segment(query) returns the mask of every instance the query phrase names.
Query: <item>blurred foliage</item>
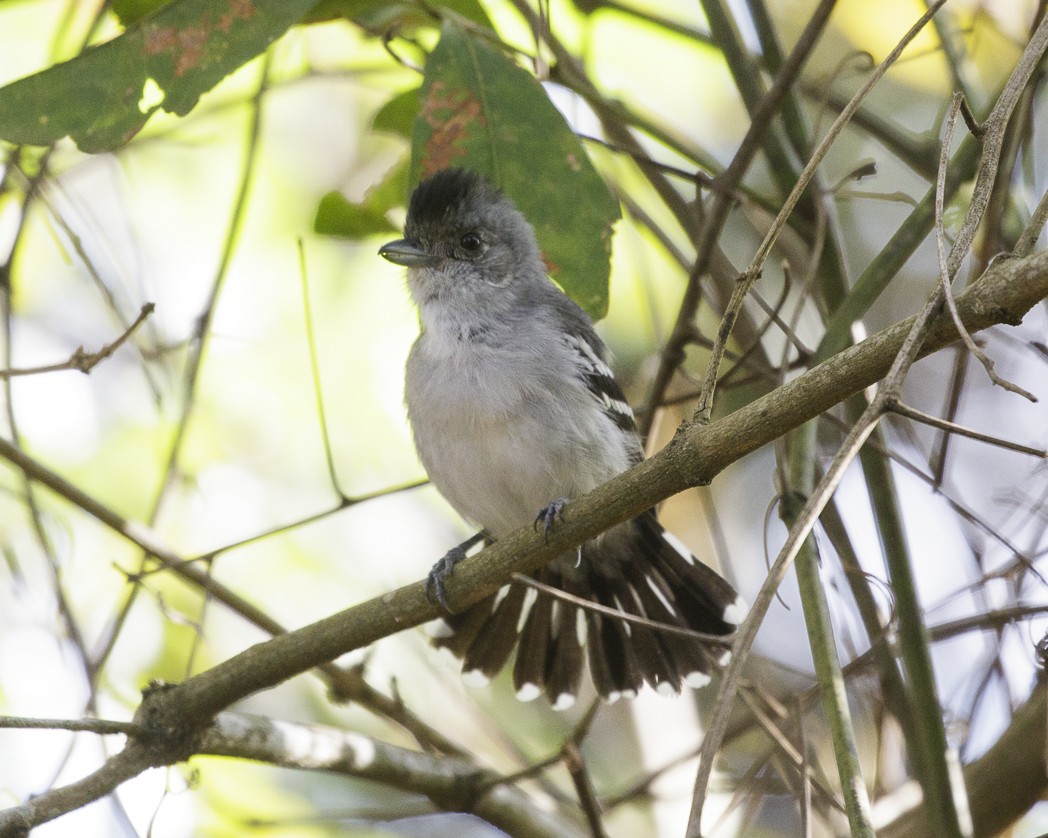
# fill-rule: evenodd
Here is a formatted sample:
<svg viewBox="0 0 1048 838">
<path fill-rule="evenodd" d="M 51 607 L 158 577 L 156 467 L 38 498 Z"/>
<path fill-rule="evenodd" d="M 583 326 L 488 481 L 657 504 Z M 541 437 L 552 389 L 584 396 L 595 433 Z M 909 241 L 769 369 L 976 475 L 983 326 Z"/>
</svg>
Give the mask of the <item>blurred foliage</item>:
<svg viewBox="0 0 1048 838">
<path fill-rule="evenodd" d="M 463 162 L 493 175 L 536 225 L 556 281 L 598 316 L 632 402 L 643 405 L 678 313 L 710 194 L 704 185 L 724 172 L 752 118 L 743 88 L 766 89 L 811 16 L 813 3 L 554 2 L 165 2 L 67 3 L 25 0 L 0 4 L 0 238 L 1 370 L 56 363 L 116 340 L 148 300 L 156 313 L 88 377 L 74 370 L 4 378 L 3 436 L 100 503 L 145 526 L 190 565 L 290 629 L 421 577 L 434 559 L 468 533 L 433 490 L 422 487 L 401 404 L 402 365 L 417 325 L 399 272 L 374 253 L 400 227 L 409 186 L 433 166 Z M 755 289 L 729 345 L 717 410 L 729 411 L 805 368 L 831 326 L 848 340 L 906 317 L 919 307 L 937 277 L 931 226 L 916 211 L 933 184 L 942 114 L 955 88 L 985 117 L 1028 37 L 1035 3 L 951 3 L 873 94 L 831 152 Z M 268 637 L 267 633 L 85 512 L 4 464 L 0 481 L 0 712 L 17 716 L 130 718 L 148 679 L 179 680 Z M 1029 457 L 907 421 L 891 420 L 871 456 L 886 456 L 924 613 L 945 728 L 963 763 L 974 763 L 1023 710 L 1037 676 L 1030 646 L 1045 632 L 1043 470 Z M 127 784 L 114 806 L 92 806 L 56 821 L 53 834 L 223 835 L 415 834 L 464 828 L 461 820 L 429 821 L 420 795 L 348 778 L 207 758 Z M 737 190 L 682 358 L 650 437 L 657 448 L 689 410 L 726 300 L 805 155 L 868 73 L 925 7 L 909 0 L 872 5 L 841 1 L 788 98 L 796 121 L 775 120 Z M 722 761 L 708 835 L 799 835 L 805 790 L 781 742 L 804 751 L 815 773 L 810 814 L 815 836 L 840 832 L 834 761 L 815 687 L 797 588 L 791 577 L 764 625 Z M 867 787 L 885 806 L 916 772 L 890 678 L 877 662 L 898 617 L 882 550 L 885 522 L 867 468 L 855 466 L 835 497 L 841 520 L 819 536 L 822 586 L 830 598 Z M 648 695 L 599 709 L 581 744 L 609 835 L 682 835 L 702 728 L 714 691 L 671 702 Z M 516 701 L 506 680 L 467 693 L 454 667 L 435 662 L 418 632 L 381 640 L 366 655 L 365 679 L 486 765 L 512 775 L 560 753 L 582 717 Z M 765 513 L 782 490 L 793 440 L 740 461 L 706 490 L 667 502 L 663 517 L 699 554 L 720 565 L 751 598 L 786 531 Z M 902 396 L 926 413 L 1044 447 L 1044 312 L 1020 328 L 981 336 L 1001 370 L 1042 397 L 1032 406 L 1001 393 L 962 352 L 943 352 L 915 367 Z M 992 210 L 971 260 L 972 276 L 1015 240 L 1047 184 L 1043 82 L 1029 93 L 1007 143 Z M 107 752 L 94 735 L 0 730 L 0 786 L 11 804 L 94 770 Z M 326 723 L 411 748 L 419 744 L 400 722 L 363 701 L 337 705 L 310 674 L 247 700 L 242 709 L 284 720 Z M 561 759 L 519 785 L 577 819 L 577 790 Z M 822 470 L 855 406 L 827 414 L 807 455 Z M 946 224 L 967 209 L 974 166 L 957 153 Z M 1038 767 L 1002 760 L 992 785 L 1007 790 Z M 1015 835 L 1043 834 L 1045 816 L 1035 807 Z M 731 25 L 713 32 L 700 8 L 728 15 Z M 850 174 L 871 161 L 877 173 L 856 184 Z"/>
<path fill-rule="evenodd" d="M 0 137 L 15 143 L 48 145 L 69 134 L 84 152 L 108 151 L 130 140 L 158 107 L 183 117 L 197 104 L 198 98 L 247 61 L 260 53 L 313 5 L 313 0 L 262 1 L 246 5 L 235 0 L 217 3 L 212 0 L 179 0 L 166 5 L 154 15 L 135 21 L 126 32 L 63 63 L 0 89 Z"/>
</svg>

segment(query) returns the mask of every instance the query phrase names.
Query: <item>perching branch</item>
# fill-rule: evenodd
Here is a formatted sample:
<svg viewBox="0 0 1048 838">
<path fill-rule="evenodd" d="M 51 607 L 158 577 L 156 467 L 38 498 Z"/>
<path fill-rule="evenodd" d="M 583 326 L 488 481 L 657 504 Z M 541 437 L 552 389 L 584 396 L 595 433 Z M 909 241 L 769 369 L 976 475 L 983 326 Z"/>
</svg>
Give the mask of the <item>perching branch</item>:
<svg viewBox="0 0 1048 838">
<path fill-rule="evenodd" d="M 739 683 L 741 669 L 764 616 L 780 584 L 823 509 L 842 479 L 845 471 L 889 407 L 897 401 L 899 390 L 912 364 L 926 352 L 935 332 L 942 327 L 942 309 L 946 292 L 940 282 L 919 313 L 910 320 L 887 369 L 882 386 L 840 446 L 829 468 L 805 503 L 789 533 L 748 616 L 736 635 L 732 661 L 721 685 L 717 707 L 703 743 L 687 836 L 700 835 L 702 810 L 714 758 L 727 728 L 728 715 Z M 952 283 L 971 245 L 987 205 L 997 167 L 1003 135 L 1013 109 L 1048 46 L 1048 17 L 1041 21 L 986 122 L 978 177 L 963 223 L 943 269 L 947 281 Z M 953 777 L 945 769 L 946 746 L 923 625 L 915 618 L 915 635 L 902 648 L 919 650 L 918 659 L 905 660 L 910 678 L 920 677 L 926 688 L 918 703 L 925 708 L 935 708 L 935 721 L 919 726 L 920 741 L 913 744 L 924 754 L 933 754 L 942 770 L 935 778 L 938 789 L 951 790 Z M 959 811 L 951 802 L 934 812 L 937 827 L 951 835 L 962 833 L 967 825 L 958 823 Z M 918 610 L 909 567 L 903 567 L 903 575 L 913 610 Z M 941 168 L 948 162 L 948 149 L 944 145 Z M 849 354 L 848 349 L 831 360 L 835 361 Z M 809 375 L 831 362 L 824 362 Z M 977 291 L 980 282 L 968 291 Z"/>
<path fill-rule="evenodd" d="M 913 324 L 913 317 L 875 335 L 711 425 L 685 424 L 666 449 L 567 506 L 565 516 L 547 538 L 526 526 L 459 566 L 448 584 L 448 598 L 453 607 L 462 608 L 496 591 L 515 572 L 528 572 L 603 531 L 688 488 L 708 483 L 725 467 L 884 377 Z M 424 582 L 419 581 L 253 647 L 178 685 L 150 693 L 147 718 L 135 718 L 155 730 L 190 732 L 203 730 L 218 713 L 244 697 L 280 683 L 319 664 L 436 617 L 438 609 L 426 598 Z M 1048 296 L 1048 251 L 1023 259 L 999 260 L 980 281 L 957 297 L 958 310 L 968 330 L 974 332 L 998 323 L 1019 324 L 1027 311 Z M 82 796 L 72 796 L 67 785 L 44 793 L 26 805 L 0 812 L 0 833 L 19 825 L 36 825 L 83 805 Z M 149 766 L 142 744 L 134 740 L 90 777 L 89 787 L 100 797 Z M 949 316 L 938 316 L 931 324 L 919 354 L 927 355 L 958 339 Z M 26 471 L 33 462 L 6 441 L 0 439 L 0 456 Z M 129 537 L 141 534 L 141 527 L 119 518 L 119 532 Z M 67 484 L 51 487 L 75 502 L 85 497 Z M 190 754 L 172 746 L 162 750 L 170 763 Z M 150 537 L 152 549 L 165 550 Z"/>
</svg>

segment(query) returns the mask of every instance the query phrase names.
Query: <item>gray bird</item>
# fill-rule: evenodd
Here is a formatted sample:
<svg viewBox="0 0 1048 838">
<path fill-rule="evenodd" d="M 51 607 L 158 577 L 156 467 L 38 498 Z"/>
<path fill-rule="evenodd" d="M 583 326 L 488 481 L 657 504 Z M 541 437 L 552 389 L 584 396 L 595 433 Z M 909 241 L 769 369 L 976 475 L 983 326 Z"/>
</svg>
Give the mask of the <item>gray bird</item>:
<svg viewBox="0 0 1048 838">
<path fill-rule="evenodd" d="M 585 494 L 644 458 L 631 410 L 607 362 L 607 351 L 587 314 L 549 280 L 533 228 L 505 195 L 476 173 L 449 168 L 421 182 L 410 199 L 404 238 L 384 245 L 378 252 L 391 262 L 407 267 L 407 283 L 420 314 L 421 330 L 407 361 L 405 397 L 416 448 L 433 484 L 465 519 L 483 528 L 477 537 L 450 551 L 430 572 L 430 586 L 445 609 L 444 580 L 479 538 L 496 539 L 537 520 L 550 527 L 568 499 Z M 722 648 L 586 610 L 515 583 L 461 613 L 447 615 L 438 643 L 462 658 L 466 683 L 482 685 L 502 669 L 517 646 L 514 681 L 518 697 L 526 701 L 544 693 L 558 710 L 574 704 L 586 656 L 595 689 L 607 701 L 634 696 L 645 682 L 666 695 L 709 682 L 710 661 L 722 657 Z M 732 633 L 747 609 L 731 586 L 667 534 L 652 509 L 549 563 L 536 578 L 570 594 L 661 623 L 719 636 Z"/>
</svg>

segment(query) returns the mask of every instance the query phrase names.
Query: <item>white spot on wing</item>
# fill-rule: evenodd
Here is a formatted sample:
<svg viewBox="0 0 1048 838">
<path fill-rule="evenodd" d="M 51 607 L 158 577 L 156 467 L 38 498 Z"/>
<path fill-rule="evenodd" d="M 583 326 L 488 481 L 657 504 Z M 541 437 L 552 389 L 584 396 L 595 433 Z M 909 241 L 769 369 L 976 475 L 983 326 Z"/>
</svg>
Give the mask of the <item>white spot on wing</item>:
<svg viewBox="0 0 1048 838">
<path fill-rule="evenodd" d="M 558 695 L 556 700 L 553 705 L 553 709 L 557 711 L 562 711 L 568 709 L 574 705 L 576 701 L 575 696 L 569 693 L 562 693 Z"/>
<path fill-rule="evenodd" d="M 614 378 L 613 372 L 607 364 L 597 353 L 587 341 L 576 335 L 572 335 L 567 338 L 569 343 L 575 347 L 583 357 L 587 364 L 589 371 L 610 378 Z"/>
<path fill-rule="evenodd" d="M 516 628 L 516 632 L 520 634 L 535 602 L 537 598 L 538 594 L 537 590 L 533 588 L 527 588 Z"/>
<path fill-rule="evenodd" d="M 472 669 L 474 670 L 464 671 L 462 675 L 463 683 L 467 686 L 473 688 L 479 688 L 486 687 L 490 682 L 490 678 L 479 669 Z"/>
<path fill-rule="evenodd" d="M 449 624 L 442 618 L 438 618 L 423 625 L 423 631 L 427 637 L 434 639 L 444 639 L 453 636 L 455 632 Z"/>
<path fill-rule="evenodd" d="M 656 687 L 657 694 L 664 697 L 672 697 L 678 694 L 678 691 L 670 681 L 661 681 Z"/>
<path fill-rule="evenodd" d="M 708 674 L 700 671 L 694 671 L 685 676 L 684 681 L 685 685 L 693 689 L 700 689 L 710 682 L 711 678 Z"/>
<path fill-rule="evenodd" d="M 722 618 L 724 621 L 732 625 L 739 625 L 745 618 L 748 612 L 748 604 L 740 595 L 733 603 L 725 608 Z"/>
<path fill-rule="evenodd" d="M 492 610 L 493 614 L 509 593 L 510 589 L 510 585 L 505 585 L 500 588 L 496 594 L 493 603 Z"/>
<path fill-rule="evenodd" d="M 579 646 L 581 647 L 585 645 L 587 637 L 587 622 L 584 610 L 580 609 L 576 613 L 576 632 Z"/>
<path fill-rule="evenodd" d="M 517 699 L 523 702 L 528 702 L 533 700 L 541 694 L 541 689 L 534 683 L 527 682 L 520 687 L 516 694 Z"/>
<path fill-rule="evenodd" d="M 691 552 L 677 536 L 663 529 L 662 536 L 667 543 L 671 546 L 690 564 L 694 564 L 695 558 Z"/>
<path fill-rule="evenodd" d="M 645 577 L 648 585 L 670 614 L 676 615 L 676 611 L 672 604 L 669 601 L 654 578 L 647 574 Z"/>
<path fill-rule="evenodd" d="M 620 400 L 613 398 L 607 394 L 604 394 L 604 401 L 608 410 L 627 416 L 632 419 L 635 417 L 630 406 L 626 403 Z"/>
</svg>

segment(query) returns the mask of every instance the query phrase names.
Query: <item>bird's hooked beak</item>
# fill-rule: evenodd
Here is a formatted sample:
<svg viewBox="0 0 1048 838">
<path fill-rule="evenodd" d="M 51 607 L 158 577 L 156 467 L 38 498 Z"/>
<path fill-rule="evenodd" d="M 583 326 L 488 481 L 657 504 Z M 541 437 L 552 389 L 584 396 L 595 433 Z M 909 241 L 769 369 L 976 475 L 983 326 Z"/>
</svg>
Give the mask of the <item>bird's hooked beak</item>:
<svg viewBox="0 0 1048 838">
<path fill-rule="evenodd" d="M 400 239 L 385 244 L 378 251 L 380 256 L 395 264 L 411 268 L 430 266 L 435 263 L 437 257 L 428 252 L 412 239 Z"/>
</svg>

